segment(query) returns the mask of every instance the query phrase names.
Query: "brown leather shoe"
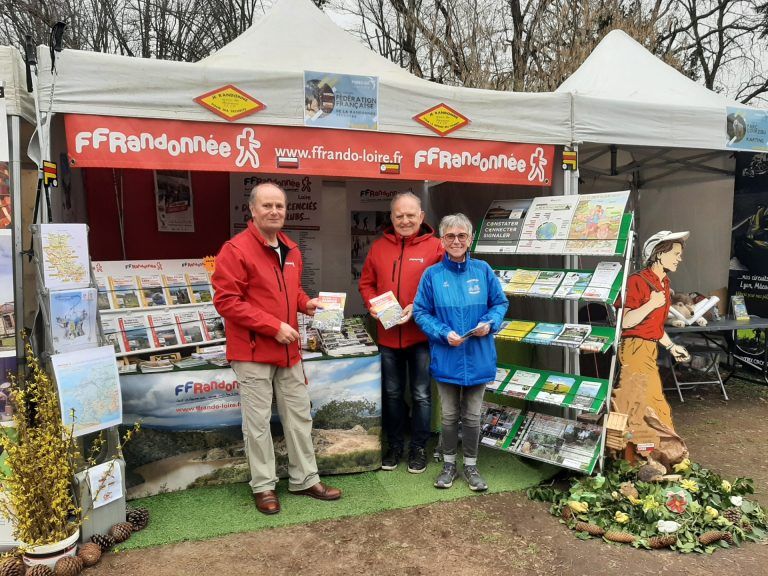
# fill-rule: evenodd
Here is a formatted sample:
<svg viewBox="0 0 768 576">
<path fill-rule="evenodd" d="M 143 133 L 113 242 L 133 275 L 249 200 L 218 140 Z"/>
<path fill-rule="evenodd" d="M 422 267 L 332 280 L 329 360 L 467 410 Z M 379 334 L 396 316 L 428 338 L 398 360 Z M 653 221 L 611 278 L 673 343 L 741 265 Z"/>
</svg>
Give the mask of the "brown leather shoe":
<svg viewBox="0 0 768 576">
<path fill-rule="evenodd" d="M 257 508 L 261 513 L 269 515 L 276 514 L 281 510 L 279 501 L 275 491 L 269 490 L 264 492 L 254 493 L 253 495 Z"/>
<path fill-rule="evenodd" d="M 321 482 L 319 482 L 309 488 L 302 490 L 293 492 L 293 494 L 304 495 L 309 496 L 316 499 L 328 501 L 340 499 L 342 490 L 325 485 Z"/>
</svg>

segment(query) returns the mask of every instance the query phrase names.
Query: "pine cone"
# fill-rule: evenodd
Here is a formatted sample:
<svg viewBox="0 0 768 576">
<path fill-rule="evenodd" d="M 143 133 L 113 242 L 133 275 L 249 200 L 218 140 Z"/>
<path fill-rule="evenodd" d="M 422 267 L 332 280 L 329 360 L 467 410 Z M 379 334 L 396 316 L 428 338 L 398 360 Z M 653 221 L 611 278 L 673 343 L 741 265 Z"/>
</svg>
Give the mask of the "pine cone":
<svg viewBox="0 0 768 576">
<path fill-rule="evenodd" d="M 112 526 L 109 530 L 109 535 L 113 538 L 115 543 L 119 543 L 123 542 L 128 539 L 131 535 L 133 531 L 132 523 L 127 522 L 122 522 Z"/>
<path fill-rule="evenodd" d="M 26 567 L 20 557 L 11 556 L 5 559 L 0 566 L 0 576 L 24 576 Z"/>
<path fill-rule="evenodd" d="M 743 519 L 741 523 L 741 527 L 744 532 L 750 535 L 753 531 L 752 525 L 750 521 L 746 519 Z"/>
<path fill-rule="evenodd" d="M 669 547 L 673 545 L 677 542 L 677 537 L 674 535 L 669 534 L 669 535 L 658 536 L 652 537 L 648 540 L 648 543 L 652 549 L 658 549 L 665 548 Z"/>
<path fill-rule="evenodd" d="M 49 567 L 40 563 L 29 568 L 26 573 L 26 576 L 54 576 L 53 570 Z"/>
<path fill-rule="evenodd" d="M 626 543 L 633 543 L 638 537 L 626 532 L 614 531 L 609 531 L 604 533 L 604 538 L 608 540 L 613 542 Z"/>
<path fill-rule="evenodd" d="M 575 524 L 574 529 L 581 532 L 586 532 L 593 536 L 601 536 L 605 534 L 605 530 L 599 526 L 594 524 L 580 521 Z"/>
<path fill-rule="evenodd" d="M 568 521 L 573 517 L 573 513 L 570 508 L 566 505 L 562 507 L 561 512 L 561 516 L 566 522 Z"/>
<path fill-rule="evenodd" d="M 147 508 L 128 509 L 126 520 L 133 526 L 133 531 L 138 531 L 144 529 L 147 525 L 149 521 L 149 512 Z"/>
<path fill-rule="evenodd" d="M 65 556 L 56 561 L 54 569 L 54 576 L 76 576 L 83 570 L 83 563 L 81 559 L 76 556 Z"/>
<path fill-rule="evenodd" d="M 91 537 L 91 541 L 99 546 L 102 552 L 105 552 L 109 550 L 114 546 L 115 542 L 113 538 L 108 535 L 104 535 L 96 534 Z"/>
<path fill-rule="evenodd" d="M 703 545 L 708 545 L 718 541 L 723 540 L 730 544 L 734 541 L 730 533 L 723 531 L 719 531 L 713 530 L 702 533 L 698 538 L 698 542 Z"/>
<path fill-rule="evenodd" d="M 742 516 L 741 510 L 734 508 L 730 508 L 725 510 L 722 515 L 728 520 L 733 523 L 738 525 L 740 523 Z"/>
<path fill-rule="evenodd" d="M 94 566 L 100 559 L 102 552 L 100 547 L 97 543 L 90 542 L 81 545 L 78 552 L 78 556 L 86 567 Z"/>
</svg>

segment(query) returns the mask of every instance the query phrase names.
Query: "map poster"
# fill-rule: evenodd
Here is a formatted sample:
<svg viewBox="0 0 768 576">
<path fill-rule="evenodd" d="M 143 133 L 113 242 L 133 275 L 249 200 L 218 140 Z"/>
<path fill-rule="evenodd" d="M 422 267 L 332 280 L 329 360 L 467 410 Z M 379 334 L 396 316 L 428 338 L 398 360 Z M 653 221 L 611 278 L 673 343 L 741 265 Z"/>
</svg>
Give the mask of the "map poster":
<svg viewBox="0 0 768 576">
<path fill-rule="evenodd" d="M 578 200 L 578 196 L 550 196 L 548 197 L 537 197 L 533 199 L 524 223 L 518 247 L 518 253 L 560 254 L 564 251 L 566 242 L 569 236 L 570 225 Z"/>
<path fill-rule="evenodd" d="M 251 218 L 249 200 L 251 192 L 257 185 L 269 182 L 278 185 L 285 191 L 287 200 L 284 230 L 299 246 L 303 259 L 302 286 L 308 294 L 315 295 L 320 291 L 322 283 L 322 242 L 321 238 L 322 204 L 322 179 L 317 177 L 292 175 L 231 173 L 230 178 L 230 231 L 232 236 L 246 229 L 248 222 Z"/>
<path fill-rule="evenodd" d="M 571 223 L 565 250 L 569 254 L 592 255 L 611 255 L 615 253 L 622 220 L 630 192 L 628 191 L 601 193 L 578 196 L 578 202 Z"/>
<path fill-rule="evenodd" d="M 158 170 L 154 172 L 155 180 L 155 191 L 158 232 L 194 232 L 193 196 L 190 171 Z"/>
<path fill-rule="evenodd" d="M 494 200 L 486 213 L 480 228 L 473 251 L 477 253 L 515 253 L 520 236 L 524 220 L 531 203 L 531 199 L 519 199 L 517 200 Z"/>
<path fill-rule="evenodd" d="M 86 224 L 40 224 L 35 245 L 36 249 L 36 256 L 42 269 L 42 274 L 45 287 L 51 290 L 85 288 L 90 285 L 89 255 Z"/>
<path fill-rule="evenodd" d="M 97 290 L 93 288 L 58 291 L 52 291 L 48 294 L 50 327 L 54 352 L 58 353 L 97 346 L 96 323 L 96 306 Z"/>
<path fill-rule="evenodd" d="M 305 95 L 304 118 L 304 126 L 369 130 L 378 130 L 378 78 L 374 76 L 364 76 L 305 71 L 304 76 Z"/>
<path fill-rule="evenodd" d="M 72 426 L 75 437 L 122 424 L 122 402 L 120 384 L 113 346 L 100 347 L 52 355 L 51 360 L 59 394 L 63 422 L 65 426 Z"/>
</svg>

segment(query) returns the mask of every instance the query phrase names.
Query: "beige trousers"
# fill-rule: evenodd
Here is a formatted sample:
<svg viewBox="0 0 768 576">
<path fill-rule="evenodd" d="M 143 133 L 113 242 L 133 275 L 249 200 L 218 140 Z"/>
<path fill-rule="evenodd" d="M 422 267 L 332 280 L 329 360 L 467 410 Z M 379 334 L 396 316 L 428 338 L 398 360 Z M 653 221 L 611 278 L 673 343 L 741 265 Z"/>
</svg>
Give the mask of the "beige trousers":
<svg viewBox="0 0 768 576">
<path fill-rule="evenodd" d="M 318 474 L 311 434 L 312 426 L 309 395 L 301 362 L 287 369 L 264 363 L 233 361 L 231 365 L 237 376 L 240 388 L 243 437 L 251 474 L 250 486 L 254 493 L 274 490 L 278 480 L 276 473 L 274 447 L 270 427 L 271 409 L 274 390 L 278 411 L 283 428 L 288 455 L 289 491 L 296 491 L 308 488 L 319 482 Z"/>
</svg>

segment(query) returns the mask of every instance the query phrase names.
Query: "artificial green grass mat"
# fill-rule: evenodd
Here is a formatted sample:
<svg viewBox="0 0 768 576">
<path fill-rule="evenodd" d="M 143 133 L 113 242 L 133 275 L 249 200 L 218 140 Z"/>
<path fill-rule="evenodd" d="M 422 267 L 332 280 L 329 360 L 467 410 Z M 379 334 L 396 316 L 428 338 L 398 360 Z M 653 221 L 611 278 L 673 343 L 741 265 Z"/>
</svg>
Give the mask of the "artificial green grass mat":
<svg viewBox="0 0 768 576">
<path fill-rule="evenodd" d="M 138 549 L 184 541 L 202 540 L 223 535 L 353 516 L 362 515 L 481 495 L 471 492 L 460 475 L 451 489 L 441 490 L 434 488 L 433 483 L 442 465 L 430 460 L 426 471 L 420 475 L 407 473 L 407 463 L 402 462 L 395 471 L 380 471 L 324 477 L 323 481 L 343 490 L 342 499 L 334 502 L 326 502 L 287 493 L 287 480 L 281 480 L 277 489 L 282 509 L 279 514 L 268 516 L 257 512 L 248 483 L 199 488 L 153 496 L 129 502 L 131 507 L 147 507 L 150 512 L 150 523 L 144 530 L 134 533 L 129 540 L 119 545 L 120 550 Z M 489 484 L 488 494 L 521 490 L 537 484 L 555 474 L 559 468 L 523 459 L 502 451 L 481 448 L 477 466 Z"/>
</svg>

